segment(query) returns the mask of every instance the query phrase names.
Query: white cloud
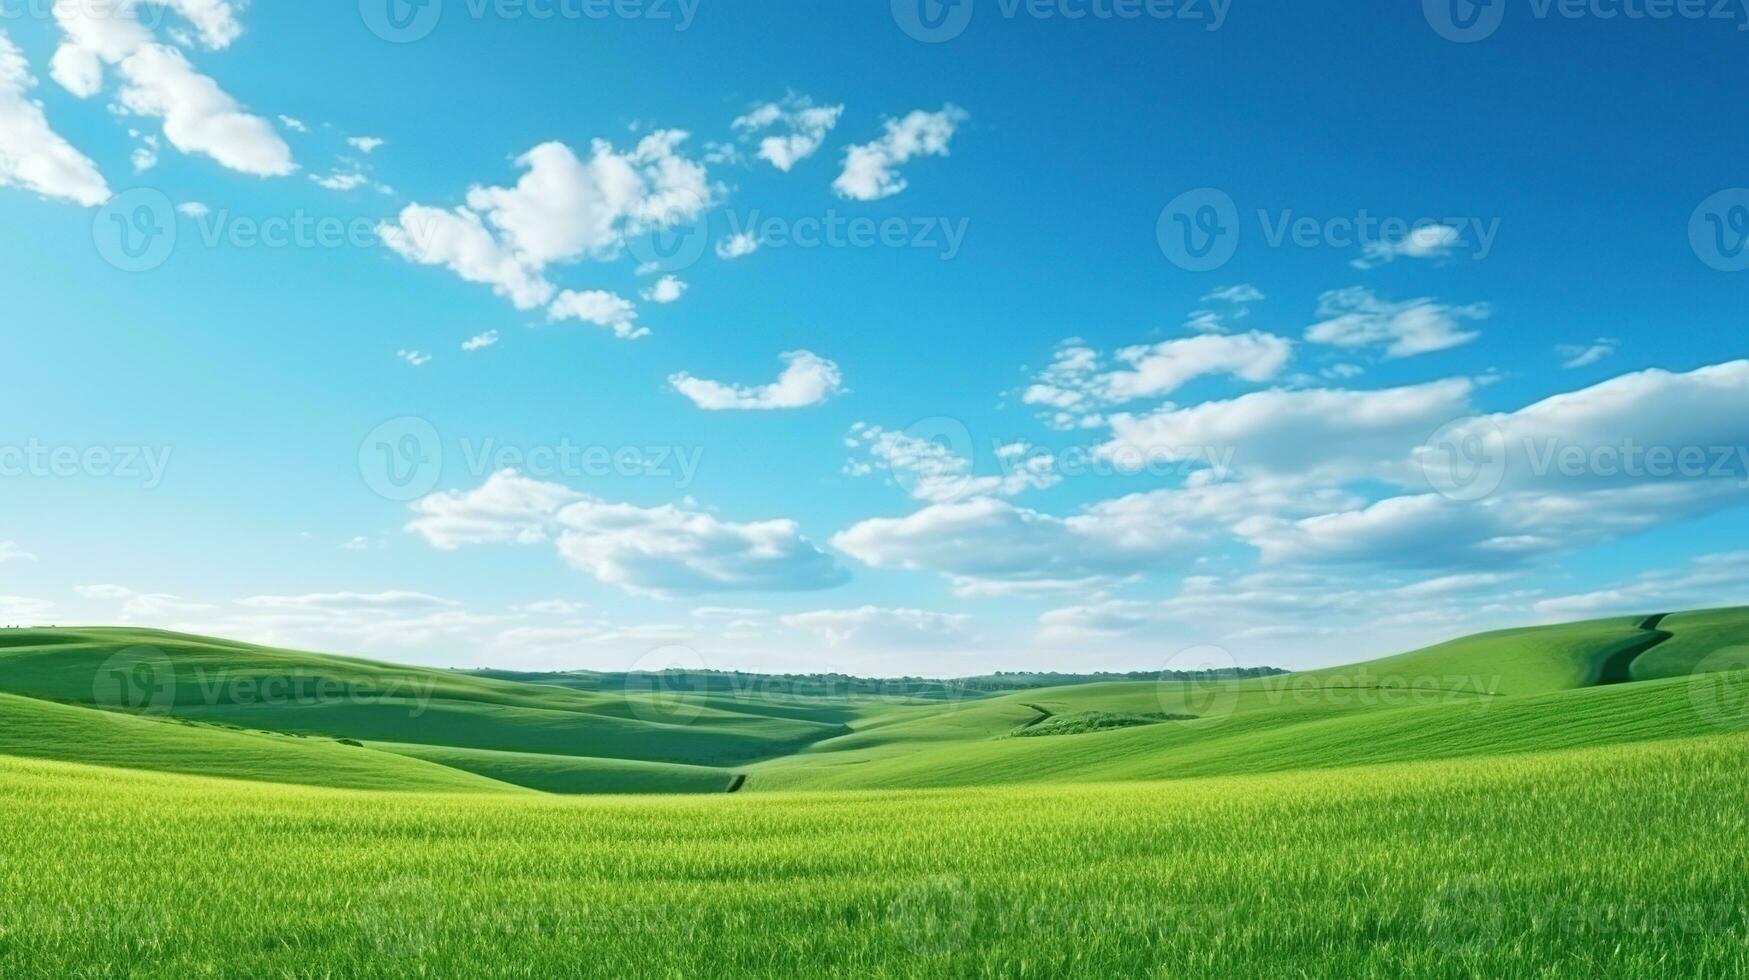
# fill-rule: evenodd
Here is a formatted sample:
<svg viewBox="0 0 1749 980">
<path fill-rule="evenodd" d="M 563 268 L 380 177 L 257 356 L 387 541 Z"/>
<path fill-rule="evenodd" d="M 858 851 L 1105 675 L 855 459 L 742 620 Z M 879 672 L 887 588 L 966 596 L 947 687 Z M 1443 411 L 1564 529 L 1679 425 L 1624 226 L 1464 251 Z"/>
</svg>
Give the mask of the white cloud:
<svg viewBox="0 0 1749 980">
<path fill-rule="evenodd" d="M 556 321 L 572 319 L 608 329 L 621 339 L 638 339 L 649 335 L 650 331 L 636 324 L 637 312 L 633 303 L 616 294 L 601 290 L 577 291 L 568 290 L 559 294 L 549 307 L 549 319 Z"/>
<path fill-rule="evenodd" d="M 415 367 L 421 367 L 430 362 L 432 358 L 431 355 L 416 350 L 402 349 L 397 352 L 396 357 Z"/>
<path fill-rule="evenodd" d="M 1109 459 L 1136 458 L 1166 461 L 1208 460 L 1217 449 L 1233 470 L 1250 477 L 1337 482 L 1363 477 L 1401 476 L 1408 468 L 1409 452 L 1446 424 L 1469 415 L 1474 381 L 1452 379 L 1420 385 L 1370 391 L 1333 389 L 1271 390 L 1185 408 L 1171 407 L 1147 416 L 1115 415 L 1110 421 L 1113 439 L 1098 450 Z"/>
<path fill-rule="evenodd" d="M 1166 523 L 1143 527 L 1095 513 L 1060 518 L 986 497 L 931 505 L 907 517 L 864 520 L 832 538 L 833 545 L 872 567 L 932 572 L 947 576 L 961 594 L 995 594 L 1087 588 L 1151 568 L 1167 566 L 1173 558 L 1187 561 L 1196 535 L 1182 527 Z"/>
<path fill-rule="evenodd" d="M 715 250 L 720 259 L 733 260 L 749 256 L 759 249 L 761 243 L 757 235 L 751 232 L 743 232 L 730 235 L 717 243 Z"/>
<path fill-rule="evenodd" d="M 413 263 L 445 266 L 465 281 L 490 285 L 496 293 L 512 302 L 518 309 L 526 310 L 547 304 L 553 297 L 557 288 L 503 246 L 485 226 L 480 216 L 463 208 L 447 211 L 413 204 L 403 210 L 395 223 L 378 227 L 385 245 Z"/>
<path fill-rule="evenodd" d="M 1562 361 L 1562 367 L 1566 369 L 1577 369 L 1595 364 L 1614 355 L 1618 351 L 1620 340 L 1608 338 L 1600 338 L 1588 345 L 1557 345 L 1556 350 Z"/>
<path fill-rule="evenodd" d="M 351 137 L 346 140 L 349 145 L 363 153 L 370 154 L 384 145 L 386 141 L 380 138 L 372 137 Z"/>
<path fill-rule="evenodd" d="M 972 638 L 972 617 L 959 614 L 946 614 L 907 608 L 886 608 L 867 605 L 858 608 L 822 610 L 783 616 L 780 621 L 788 627 L 819 636 L 830 646 L 839 648 L 888 649 L 898 647 L 933 648 L 964 643 Z"/>
<path fill-rule="evenodd" d="M 0 595 L 0 620 L 8 624 L 39 622 L 54 608 L 54 604 L 47 600 L 18 596 Z"/>
<path fill-rule="evenodd" d="M 861 201 L 873 201 L 893 196 L 904 191 L 909 185 L 897 168 L 920 156 L 948 156 L 951 142 L 959 127 L 969 117 L 964 110 L 950 104 L 937 112 L 914 111 L 902 119 L 888 120 L 884 136 L 869 144 L 851 146 L 846 151 L 842 173 L 834 182 L 834 189 L 840 197 Z"/>
<path fill-rule="evenodd" d="M 461 349 L 466 352 L 474 352 L 488 348 L 497 344 L 500 338 L 498 330 L 488 330 L 473 337 L 462 343 Z"/>
<path fill-rule="evenodd" d="M 995 454 L 1004 471 L 1000 476 L 975 476 L 973 461 L 942 442 L 922 435 L 857 423 L 846 440 L 850 448 L 861 451 L 865 459 L 852 461 L 845 469 L 850 476 L 864 476 L 878 471 L 888 473 L 916 499 L 940 503 L 982 496 L 1012 496 L 1029 489 L 1046 489 L 1062 481 L 1053 456 L 1022 443 L 999 447 Z"/>
<path fill-rule="evenodd" d="M 666 275 L 642 292 L 643 299 L 661 305 L 665 305 L 678 301 L 684 294 L 688 287 L 687 283 L 672 275 Z"/>
<path fill-rule="evenodd" d="M 182 153 L 206 155 L 229 169 L 257 176 L 284 176 L 297 170 L 289 147 L 265 118 L 247 113 L 213 79 L 196 71 L 179 49 L 157 42 L 138 18 L 135 3 L 95 4 L 57 0 L 52 11 L 65 37 L 52 62 L 52 74 L 59 83 L 78 98 L 90 98 L 102 90 L 106 66 L 115 68 L 120 76 L 119 103 L 123 112 L 162 119 L 165 138 Z M 229 46 L 242 33 L 232 4 L 226 0 L 171 0 L 163 5 L 178 13 L 197 30 L 194 37 L 183 39 L 215 51 Z"/>
<path fill-rule="evenodd" d="M 1266 298 L 1261 290 L 1251 284 L 1242 284 L 1218 289 L 1207 294 L 1202 297 L 1202 302 L 1224 302 L 1236 305 L 1244 305 L 1261 301 Z"/>
<path fill-rule="evenodd" d="M 733 122 L 733 129 L 744 134 L 754 134 L 781 124 L 789 130 L 786 134 L 767 136 L 761 140 L 757 155 L 781 171 L 788 172 L 799 162 L 812 156 L 820 149 L 827 135 L 838 124 L 845 106 L 816 106 L 806 97 L 790 95 L 781 102 L 760 105 Z"/>
<path fill-rule="evenodd" d="M 158 155 L 151 147 L 143 146 L 135 149 L 130 155 L 130 163 L 136 173 L 143 173 L 157 166 L 159 159 Z"/>
<path fill-rule="evenodd" d="M 210 209 L 204 203 L 191 201 L 177 205 L 176 210 L 185 216 L 196 219 L 204 218 L 210 213 Z"/>
<path fill-rule="evenodd" d="M 622 152 L 606 141 L 596 140 L 586 161 L 563 143 L 547 142 L 520 156 L 515 163 L 525 171 L 515 187 L 474 187 L 468 192 L 466 206 L 445 210 L 414 204 L 405 208 L 397 220 L 378 229 L 386 245 L 412 263 L 446 266 L 466 281 L 485 284 L 523 310 L 549 305 L 550 319 L 577 319 L 603 326 L 626 338 L 643 336 L 628 302 L 606 291 L 561 291 L 545 277 L 550 265 L 617 258 L 630 238 L 694 220 L 706 212 L 716 197 L 703 166 L 678 155 L 687 134 L 666 129 L 644 137 L 632 150 Z"/>
<path fill-rule="evenodd" d="M 781 355 L 786 366 L 774 383 L 754 387 L 702 379 L 686 373 L 671 375 L 669 380 L 674 389 L 706 411 L 791 409 L 814 406 L 844 391 L 840 368 L 833 362 L 807 351 L 794 351 Z"/>
<path fill-rule="evenodd" d="M 1479 446 L 1498 458 L 1502 489 L 1544 492 L 1651 483 L 1720 481 L 1733 486 L 1749 477 L 1749 360 L 1736 360 L 1681 374 L 1657 369 L 1626 374 L 1580 390 L 1550 397 L 1514 412 L 1463 419 L 1448 434 L 1452 443 Z M 1417 446 L 1413 457 L 1435 486 L 1449 485 L 1455 470 L 1468 469 L 1475 461 L 1449 455 L 1438 446 Z"/>
<path fill-rule="evenodd" d="M 326 176 L 311 175 L 311 180 L 326 189 L 341 192 L 345 192 L 355 190 L 366 185 L 370 182 L 368 177 L 361 172 L 354 170 L 345 172 L 336 171 Z"/>
<path fill-rule="evenodd" d="M 621 152 L 605 141 L 596 140 L 586 161 L 565 144 L 552 141 L 536 147 L 515 161 L 526 171 L 515 187 L 475 187 L 467 194 L 467 205 L 498 230 L 509 250 L 533 269 L 584 258 L 611 258 L 617 256 L 628 237 L 697 218 L 714 198 L 704 167 L 677 154 L 686 133 L 660 130 L 645 137 L 630 151 Z"/>
<path fill-rule="evenodd" d="M 513 471 L 502 471 L 474 491 L 435 494 L 416 502 L 407 529 L 441 550 L 454 550 L 465 545 L 496 543 L 536 544 L 551 539 L 566 562 L 600 581 L 634 593 L 661 596 L 743 591 L 803 591 L 835 587 L 848 579 L 836 562 L 804 537 L 793 520 L 730 523 L 688 504 L 646 508 L 602 501 L 555 484 L 532 480 Z"/>
<path fill-rule="evenodd" d="M 0 186 L 12 186 L 86 206 L 100 205 L 111 196 L 108 185 L 96 165 L 51 128 L 40 104 L 28 97 L 36 83 L 23 56 L 4 32 L 0 32 Z"/>
<path fill-rule="evenodd" d="M 1355 510 L 1332 513 L 1295 521 L 1269 516 L 1258 516 L 1238 525 L 1239 536 L 1259 550 L 1265 563 L 1368 564 L 1388 567 L 1473 569 L 1518 564 L 1536 557 L 1639 532 L 1735 502 L 1736 488 L 1693 484 L 1648 484 L 1583 492 L 1503 493 L 1473 502 L 1455 500 L 1437 494 L 1391 497 Z"/>
<path fill-rule="evenodd" d="M 34 561 L 38 559 L 36 555 L 21 548 L 15 541 L 0 541 L 0 563 L 11 561 Z"/>
<path fill-rule="evenodd" d="M 1384 347 L 1387 358 L 1402 358 L 1449 349 L 1469 343 L 1481 335 L 1479 331 L 1463 329 L 1463 322 L 1486 320 L 1492 312 L 1487 303 L 1453 307 L 1425 298 L 1396 302 L 1382 300 L 1365 287 L 1352 287 L 1322 295 L 1317 315 L 1323 319 L 1306 330 L 1305 338 L 1311 342 L 1345 348 Z"/>
<path fill-rule="evenodd" d="M 1415 228 L 1397 242 L 1373 241 L 1363 245 L 1363 257 L 1352 261 L 1351 265 L 1358 269 L 1369 270 L 1402 258 L 1427 260 L 1448 257 L 1454 249 L 1464 247 L 1466 243 L 1458 229 L 1449 225 L 1433 224 Z"/>
<path fill-rule="evenodd" d="M 309 132 L 308 126 L 299 119 L 282 114 L 277 117 L 283 126 L 290 131 L 302 134 Z"/>
<path fill-rule="evenodd" d="M 1041 371 L 1021 395 L 1023 402 L 1050 410 L 1047 421 L 1058 429 L 1088 428 L 1104 422 L 1098 411 L 1136 400 L 1166 397 L 1192 381 L 1205 377 L 1225 376 L 1256 383 L 1275 379 L 1293 356 L 1292 341 L 1256 331 L 1235 335 L 1214 333 L 1125 348 L 1116 353 L 1117 367 L 1109 367 L 1098 351 L 1069 341 L 1059 348 L 1051 365 Z"/>
<path fill-rule="evenodd" d="M 122 617 L 127 621 L 143 620 L 161 622 L 170 617 L 206 611 L 216 608 L 213 604 L 189 600 L 166 593 L 142 593 L 114 584 L 75 586 L 75 592 L 84 599 L 119 603 Z"/>
<path fill-rule="evenodd" d="M 1546 616 L 1571 618 L 1637 612 L 1653 613 L 1707 607 L 1737 606 L 1749 601 L 1749 552 L 1737 551 L 1700 556 L 1677 568 L 1644 572 L 1628 582 L 1589 592 L 1544 598 L 1536 602 L 1536 611 Z"/>
</svg>

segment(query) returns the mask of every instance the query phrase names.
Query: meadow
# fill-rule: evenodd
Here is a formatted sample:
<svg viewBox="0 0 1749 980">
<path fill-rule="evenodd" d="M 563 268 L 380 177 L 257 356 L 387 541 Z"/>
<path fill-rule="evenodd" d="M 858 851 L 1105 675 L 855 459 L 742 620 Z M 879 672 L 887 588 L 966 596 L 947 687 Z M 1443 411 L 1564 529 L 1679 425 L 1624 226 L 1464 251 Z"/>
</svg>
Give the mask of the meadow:
<svg viewBox="0 0 1749 980">
<path fill-rule="evenodd" d="M 885 976 L 1726 977 L 1749 972 L 1749 673 L 1733 667 L 1749 611 L 1723 610 L 1491 633 L 1352 667 L 1281 676 L 1101 681 L 1006 691 L 906 690 L 889 696 L 669 679 L 478 676 L 139 631 L 8 631 L 0 650 L 0 976 Z"/>
</svg>

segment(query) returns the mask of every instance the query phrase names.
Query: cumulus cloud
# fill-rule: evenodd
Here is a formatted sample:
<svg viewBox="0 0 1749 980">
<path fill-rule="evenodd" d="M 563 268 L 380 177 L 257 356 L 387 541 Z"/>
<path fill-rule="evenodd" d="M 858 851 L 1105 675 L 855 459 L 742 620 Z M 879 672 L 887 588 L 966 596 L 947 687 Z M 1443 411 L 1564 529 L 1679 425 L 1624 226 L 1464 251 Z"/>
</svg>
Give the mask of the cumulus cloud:
<svg viewBox="0 0 1749 980">
<path fill-rule="evenodd" d="M 11 561 L 36 561 L 38 556 L 25 550 L 14 541 L 0 541 L 0 563 Z"/>
<path fill-rule="evenodd" d="M 832 538 L 833 545 L 872 567 L 931 572 L 947 576 L 961 594 L 1005 594 L 1085 588 L 1163 564 L 1197 538 L 1181 527 L 1162 525 L 1129 535 L 1097 514 L 1060 518 L 987 497 L 932 505 L 906 517 L 864 520 Z"/>
<path fill-rule="evenodd" d="M 1307 341 L 1348 349 L 1383 347 L 1388 358 L 1402 358 L 1444 350 L 1470 343 L 1481 335 L 1479 331 L 1464 329 L 1464 323 L 1488 319 L 1492 308 L 1482 303 L 1451 307 L 1426 297 L 1400 302 L 1385 301 L 1364 287 L 1354 287 L 1326 293 L 1321 297 L 1317 315 L 1323 319 L 1306 330 Z"/>
<path fill-rule="evenodd" d="M 516 159 L 524 173 L 514 187 L 475 186 L 468 192 L 465 206 L 447 210 L 413 204 L 379 230 L 385 244 L 412 263 L 446 267 L 466 281 L 488 285 L 523 311 L 547 305 L 550 319 L 575 319 L 610 328 L 623 339 L 643 336 L 626 301 L 605 291 L 561 291 L 546 276 L 553 265 L 617 258 L 630 238 L 698 219 L 713 204 L 715 193 L 703 166 L 679 154 L 684 132 L 666 130 L 648 134 L 632 150 L 622 151 L 605 141 L 595 141 L 586 160 L 562 142 L 543 143 Z"/>
<path fill-rule="evenodd" d="M 715 250 L 719 258 L 730 261 L 751 255 L 759 249 L 761 243 L 757 236 L 749 231 L 730 235 L 717 243 Z"/>
<path fill-rule="evenodd" d="M 18 187 L 49 197 L 87 206 L 98 206 L 110 197 L 110 188 L 94 163 L 51 128 L 40 104 L 28 95 L 37 84 L 20 50 L 0 31 L 0 186 Z"/>
<path fill-rule="evenodd" d="M 1363 256 L 1350 264 L 1357 269 L 1367 270 L 1404 258 L 1428 260 L 1448 257 L 1454 249 L 1463 247 L 1467 244 L 1458 228 L 1441 224 L 1433 224 L 1416 228 L 1396 242 L 1381 241 L 1367 242 L 1363 247 Z"/>
<path fill-rule="evenodd" d="M 851 476 L 865 476 L 878 472 L 888 474 L 917 499 L 939 503 L 981 496 L 1012 496 L 1030 489 L 1044 489 L 1061 482 L 1055 457 L 1021 442 L 1000 447 L 995 454 L 1004 471 L 1001 475 L 974 476 L 974 461 L 943 441 L 912 432 L 887 430 L 860 422 L 853 427 L 845 442 L 861 456 L 851 461 L 844 471 Z"/>
<path fill-rule="evenodd" d="M 832 186 L 840 197 L 860 201 L 873 201 L 897 195 L 910 185 L 897 169 L 917 157 L 949 155 L 950 144 L 958 129 L 969 117 L 964 110 L 951 104 L 936 112 L 914 111 L 903 118 L 887 121 L 883 137 L 871 143 L 851 146 L 846 151 L 843 170 Z"/>
<path fill-rule="evenodd" d="M 498 330 L 488 330 L 472 337 L 462 343 L 461 348 L 464 352 L 476 352 L 494 346 L 499 342 L 500 336 Z"/>
<path fill-rule="evenodd" d="M 650 331 L 636 323 L 637 310 L 631 302 L 613 293 L 597 290 L 577 292 L 568 290 L 559 294 L 548 308 L 549 319 L 555 322 L 570 319 L 609 329 L 620 339 L 638 339 L 649 335 Z"/>
<path fill-rule="evenodd" d="M 348 144 L 362 153 L 369 154 L 373 152 L 384 145 L 386 141 L 380 138 L 366 136 L 362 137 L 351 137 L 346 140 Z"/>
<path fill-rule="evenodd" d="M 835 560 L 803 536 L 796 522 L 781 519 L 746 523 L 729 523 L 688 503 L 647 508 L 598 500 L 556 484 L 532 480 L 513 471 L 502 471 L 474 491 L 435 494 L 416 502 L 408 529 L 439 549 L 453 550 L 466 545 L 500 543 L 535 544 L 551 540 L 564 561 L 604 583 L 633 593 L 660 597 L 730 592 L 807 591 L 836 587 L 849 579 Z"/>
<path fill-rule="evenodd" d="M 1265 563 L 1370 564 L 1394 567 L 1469 568 L 1516 565 L 1536 557 L 1628 535 L 1734 503 L 1741 491 L 1729 486 L 1698 484 L 1650 484 L 1570 493 L 1504 493 L 1475 501 L 1461 501 L 1437 494 L 1390 497 L 1356 510 L 1332 513 L 1296 521 L 1261 515 L 1237 526 L 1238 536 L 1258 549 Z"/>
<path fill-rule="evenodd" d="M 733 128 L 738 132 L 749 136 L 777 127 L 785 129 L 785 133 L 767 136 L 760 141 L 757 155 L 781 171 L 788 172 L 798 163 L 814 155 L 823 144 L 827 135 L 838 124 L 845 106 L 815 106 L 809 98 L 792 94 L 781 101 L 757 106 L 733 122 Z"/>
<path fill-rule="evenodd" d="M 1022 394 L 1023 402 L 1052 410 L 1051 421 L 1062 429 L 1085 425 L 1097 410 L 1142 399 L 1165 398 L 1195 379 L 1212 376 L 1228 376 L 1255 383 L 1275 379 L 1292 358 L 1292 341 L 1256 331 L 1241 335 L 1209 334 L 1120 349 L 1115 358 L 1118 366 L 1110 369 L 1096 350 L 1075 344 L 1060 348 L 1051 363 Z"/>
<path fill-rule="evenodd" d="M 64 36 L 50 67 L 55 80 L 75 96 L 90 99 L 102 90 L 107 69 L 114 68 L 120 79 L 118 97 L 121 110 L 134 115 L 161 119 L 166 140 L 183 153 L 208 156 L 229 169 L 257 176 L 284 176 L 297 170 L 289 147 L 266 119 L 247 112 L 211 78 L 196 71 L 179 49 L 159 42 L 140 21 L 135 0 L 104 4 L 57 0 L 52 12 Z M 195 29 L 193 35 L 181 35 L 185 41 L 214 51 L 226 48 L 242 34 L 233 3 L 228 0 L 170 0 L 162 5 L 179 14 Z"/>
<path fill-rule="evenodd" d="M 535 308 L 550 302 L 557 289 L 541 275 L 504 246 L 485 225 L 480 215 L 463 208 L 444 210 L 414 204 L 404 208 L 395 223 L 382 225 L 378 232 L 385 245 L 409 261 L 423 265 L 444 266 L 465 281 L 492 286 L 493 291 L 523 311 Z"/>
<path fill-rule="evenodd" d="M 430 362 L 432 358 L 429 354 L 414 349 L 401 349 L 396 354 L 397 358 L 404 361 L 414 367 L 421 367 Z"/>
<path fill-rule="evenodd" d="M 759 386 L 732 384 L 698 378 L 686 373 L 673 374 L 669 379 L 671 386 L 701 409 L 709 411 L 795 409 L 819 404 L 844 391 L 842 375 L 838 364 L 807 351 L 794 351 L 781 355 L 786 367 L 775 382 Z"/>
<path fill-rule="evenodd" d="M 886 608 L 866 605 L 858 608 L 813 611 L 781 617 L 781 622 L 790 628 L 817 635 L 832 647 L 887 649 L 899 647 L 930 648 L 964 643 L 973 637 L 971 616 L 904 608 Z"/>
<path fill-rule="evenodd" d="M 1677 609 L 1741 605 L 1749 595 L 1749 552 L 1736 551 L 1700 556 L 1676 568 L 1647 571 L 1626 582 L 1593 591 L 1543 598 L 1536 602 L 1536 611 L 1551 618 L 1573 618 L 1586 616 L 1619 615 L 1626 611 L 1656 612 Z"/>
<path fill-rule="evenodd" d="M 684 294 L 688 287 L 687 283 L 672 275 L 668 275 L 661 278 L 642 293 L 645 300 L 661 305 L 671 304 L 679 300 Z"/>
<path fill-rule="evenodd" d="M 1372 391 L 1337 389 L 1273 390 L 1182 408 L 1173 407 L 1145 416 L 1118 415 L 1111 418 L 1112 440 L 1098 449 L 1103 457 L 1177 461 L 1208 460 L 1211 447 L 1218 447 L 1232 469 L 1244 475 L 1294 481 L 1340 482 L 1363 477 L 1399 476 L 1408 469 L 1409 453 L 1448 422 L 1468 416 L 1475 383 L 1464 378 Z"/>
</svg>

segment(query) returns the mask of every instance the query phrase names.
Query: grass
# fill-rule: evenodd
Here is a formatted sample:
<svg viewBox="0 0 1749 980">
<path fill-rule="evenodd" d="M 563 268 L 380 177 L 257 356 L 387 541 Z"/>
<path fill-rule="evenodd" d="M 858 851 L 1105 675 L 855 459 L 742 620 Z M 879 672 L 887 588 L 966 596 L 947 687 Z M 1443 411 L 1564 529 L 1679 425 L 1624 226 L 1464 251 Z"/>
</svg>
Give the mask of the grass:
<svg viewBox="0 0 1749 980">
<path fill-rule="evenodd" d="M 48 762 L 1 760 L 0 976 L 696 976 L 850 975 L 869 976 L 1740 976 L 1749 970 L 1749 898 L 1748 737 L 1739 735 L 1463 762 L 1177 782 L 920 792 L 620 799 L 354 793 L 116 772 Z"/>
<path fill-rule="evenodd" d="M 1088 976 L 1733 976 L 1749 974 L 1749 669 L 1749 610 L 1716 610 L 1483 634 L 1352 667 L 1232 680 L 1096 680 L 1002 693 L 944 686 L 887 697 L 722 684 L 679 695 L 605 675 L 487 675 L 423 669 L 161 633 L 120 630 L 4 631 L 0 649 L 0 976 Z"/>
</svg>

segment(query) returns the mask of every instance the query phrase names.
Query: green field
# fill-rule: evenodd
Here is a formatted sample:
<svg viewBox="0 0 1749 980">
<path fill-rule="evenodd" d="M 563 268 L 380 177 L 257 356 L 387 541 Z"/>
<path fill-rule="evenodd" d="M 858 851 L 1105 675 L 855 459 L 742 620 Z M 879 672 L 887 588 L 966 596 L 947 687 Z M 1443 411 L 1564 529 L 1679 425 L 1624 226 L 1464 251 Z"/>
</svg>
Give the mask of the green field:
<svg viewBox="0 0 1749 980">
<path fill-rule="evenodd" d="M 1651 615 L 1485 634 L 1351 667 L 1241 679 L 1118 680 L 1029 688 L 819 686 L 730 678 L 480 674 L 424 669 L 140 630 L 10 630 L 0 641 L 0 976 L 1376 976 L 1749 976 L 1749 659 L 1749 609 Z"/>
</svg>

